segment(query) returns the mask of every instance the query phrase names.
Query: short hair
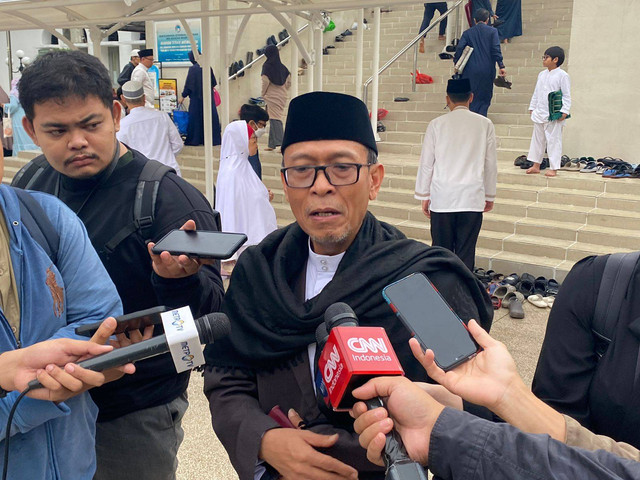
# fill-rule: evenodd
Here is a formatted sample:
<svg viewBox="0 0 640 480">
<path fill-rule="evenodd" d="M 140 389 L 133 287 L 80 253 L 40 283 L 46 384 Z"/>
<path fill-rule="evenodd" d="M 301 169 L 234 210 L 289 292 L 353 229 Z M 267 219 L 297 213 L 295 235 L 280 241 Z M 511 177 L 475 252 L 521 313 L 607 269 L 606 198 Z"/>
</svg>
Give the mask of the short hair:
<svg viewBox="0 0 640 480">
<path fill-rule="evenodd" d="M 270 119 L 269 115 L 266 110 L 257 105 L 245 104 L 241 106 L 239 114 L 241 120 L 247 121 L 253 121 L 257 123 L 261 121 L 266 122 Z"/>
<path fill-rule="evenodd" d="M 466 103 L 469 99 L 471 95 L 471 91 L 467 93 L 447 93 L 448 96 L 452 103 Z"/>
<path fill-rule="evenodd" d="M 474 18 L 476 22 L 485 22 L 488 20 L 490 16 L 490 12 L 486 9 L 481 8 L 476 10 L 474 14 Z"/>
<path fill-rule="evenodd" d="M 123 98 L 128 105 L 135 106 L 141 106 L 145 105 L 146 101 L 145 99 L 145 95 L 143 95 L 139 97 L 134 99 L 130 99 L 124 96 L 123 97 Z"/>
<path fill-rule="evenodd" d="M 549 48 L 545 51 L 545 55 L 547 55 L 553 59 L 554 58 L 558 58 L 557 66 L 561 66 L 564 62 L 565 58 L 565 53 L 563 49 L 561 47 L 557 46 L 553 46 Z"/>
<path fill-rule="evenodd" d="M 38 57 L 31 66 L 25 69 L 20 81 L 20 100 L 28 120 L 32 121 L 35 115 L 34 105 L 52 100 L 60 102 L 70 97 L 77 97 L 84 99 L 90 96 L 96 97 L 111 111 L 113 104 L 113 96 L 111 82 L 108 71 L 99 59 L 81 51 L 65 50 L 55 50 Z"/>
</svg>

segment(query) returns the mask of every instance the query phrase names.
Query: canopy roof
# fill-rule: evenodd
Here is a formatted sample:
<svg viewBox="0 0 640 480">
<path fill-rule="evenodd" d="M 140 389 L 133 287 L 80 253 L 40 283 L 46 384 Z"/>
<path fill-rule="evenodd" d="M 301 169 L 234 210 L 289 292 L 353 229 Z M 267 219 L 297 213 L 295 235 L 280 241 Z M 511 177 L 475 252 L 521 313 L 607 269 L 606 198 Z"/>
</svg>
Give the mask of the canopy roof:
<svg viewBox="0 0 640 480">
<path fill-rule="evenodd" d="M 348 10 L 415 2 L 410 0 L 254 0 L 248 1 L 230 0 L 226 9 L 222 10 L 218 8 L 202 11 L 202 1 L 184 0 L 6 0 L 0 0 L 0 30 L 13 30 L 67 28 L 98 28 L 112 32 L 133 21 L 156 20 L 172 20 L 178 18 L 195 18 L 211 16 L 283 13 Z M 210 4 L 220 5 L 218 1 Z"/>
</svg>

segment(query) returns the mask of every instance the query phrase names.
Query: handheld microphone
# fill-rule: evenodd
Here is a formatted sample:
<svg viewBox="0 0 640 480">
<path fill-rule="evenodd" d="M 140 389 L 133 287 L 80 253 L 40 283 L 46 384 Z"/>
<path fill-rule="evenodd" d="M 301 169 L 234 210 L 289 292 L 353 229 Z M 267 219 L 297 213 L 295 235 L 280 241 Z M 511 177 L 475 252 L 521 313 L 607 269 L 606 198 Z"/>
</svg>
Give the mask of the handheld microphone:
<svg viewBox="0 0 640 480">
<path fill-rule="evenodd" d="M 121 348 L 115 349 L 110 352 L 77 363 L 80 367 L 98 372 L 156 356 L 178 349 L 181 355 L 180 361 L 184 366 L 192 368 L 198 366 L 194 361 L 197 352 L 191 351 L 191 342 L 181 339 L 175 344 L 168 338 L 173 335 L 168 333 L 160 335 L 144 341 Z M 230 332 L 230 323 L 228 317 L 223 313 L 211 313 L 194 320 L 199 344 L 208 344 L 227 336 Z M 180 313 L 184 314 L 183 308 L 164 313 L 172 316 L 170 317 L 180 319 Z M 44 387 L 36 379 L 27 384 L 33 389 Z M 180 323 L 175 319 L 174 323 Z M 174 364 L 176 359 L 174 354 Z M 183 326 L 179 324 L 178 328 Z"/>
<path fill-rule="evenodd" d="M 371 378 L 383 375 L 403 375 L 404 373 L 383 327 L 359 327 L 357 316 L 348 304 L 340 302 L 329 306 L 325 312 L 325 324 L 329 335 L 319 361 L 319 369 L 322 373 L 324 382 L 328 391 L 331 404 L 335 410 L 351 407 L 356 401 L 351 392 Z M 385 480 L 428 480 L 424 470 L 420 464 L 410 459 L 403 445 L 401 436 L 393 429 L 386 437 L 383 459 L 386 467 Z M 365 402 L 369 410 L 385 406 L 380 396 Z"/>
</svg>

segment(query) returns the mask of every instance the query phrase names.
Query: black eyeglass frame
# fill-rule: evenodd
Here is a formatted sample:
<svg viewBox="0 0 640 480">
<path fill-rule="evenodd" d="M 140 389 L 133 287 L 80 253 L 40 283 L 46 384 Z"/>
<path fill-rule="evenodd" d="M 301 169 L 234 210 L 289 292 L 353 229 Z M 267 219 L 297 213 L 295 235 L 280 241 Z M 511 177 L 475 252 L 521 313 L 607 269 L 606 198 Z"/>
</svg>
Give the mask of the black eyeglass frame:
<svg viewBox="0 0 640 480">
<path fill-rule="evenodd" d="M 318 175 L 318 171 L 323 171 L 324 174 L 328 182 L 333 186 L 348 186 L 357 183 L 359 180 L 360 169 L 363 167 L 369 167 L 375 164 L 373 163 L 368 163 L 364 164 L 356 163 L 335 163 L 337 164 L 323 165 L 319 166 L 305 165 L 285 167 L 280 170 L 283 175 L 286 184 L 288 188 L 299 189 L 310 188 L 314 185 Z M 338 165 L 349 166 L 353 166 L 357 167 L 355 181 L 350 183 L 337 185 L 333 183 L 330 177 L 327 173 L 327 168 L 338 166 Z M 296 168 L 314 168 L 314 175 L 311 183 L 307 186 L 291 186 L 287 177 L 287 171 Z"/>
</svg>

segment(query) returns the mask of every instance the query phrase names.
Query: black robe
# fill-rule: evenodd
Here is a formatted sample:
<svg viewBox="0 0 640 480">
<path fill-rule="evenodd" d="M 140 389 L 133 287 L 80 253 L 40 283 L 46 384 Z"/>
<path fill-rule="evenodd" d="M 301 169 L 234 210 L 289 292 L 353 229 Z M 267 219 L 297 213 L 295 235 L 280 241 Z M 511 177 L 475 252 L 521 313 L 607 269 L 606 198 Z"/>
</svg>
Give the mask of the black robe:
<svg viewBox="0 0 640 480">
<path fill-rule="evenodd" d="M 326 453 L 359 469 L 361 479 L 384 477 L 379 468 L 369 463 L 352 429 L 353 420 L 346 414 L 324 417 L 317 405 L 312 386 L 307 347 L 315 341 L 315 330 L 328 306 L 336 302 L 344 302 L 351 306 L 359 318 L 360 326 L 384 326 L 408 378 L 415 380 L 427 381 L 425 370 L 412 356 L 408 344 L 410 334 L 387 305 L 380 292 L 384 286 L 413 272 L 424 272 L 465 322 L 475 317 L 486 330 L 490 329 L 493 313 L 489 299 L 481 284 L 456 256 L 446 249 L 433 247 L 408 239 L 399 231 L 368 213 L 356 238 L 345 254 L 332 281 L 314 298 L 304 301 L 304 274 L 308 257 L 308 237 L 296 223 L 272 233 L 258 245 L 245 250 L 235 267 L 222 309 L 230 318 L 232 327 L 230 336 L 206 348 L 205 394 L 209 398 L 214 430 L 226 449 L 241 480 L 251 480 L 263 433 L 278 425 L 265 414 L 276 404 L 285 411 L 294 407 L 308 423 L 314 424 L 313 431 L 325 434 L 339 433 L 339 442 Z"/>
<path fill-rule="evenodd" d="M 189 121 L 185 145 L 197 146 L 204 145 L 204 124 L 203 101 L 202 69 L 199 64 L 194 63 L 189 69 L 182 95 L 184 97 L 190 97 L 189 110 Z M 212 131 L 213 145 L 221 145 L 221 126 L 217 110 L 214 102 L 213 91 L 211 97 L 212 121 Z M 212 70 L 211 77 L 212 88 L 218 84 Z"/>
</svg>

